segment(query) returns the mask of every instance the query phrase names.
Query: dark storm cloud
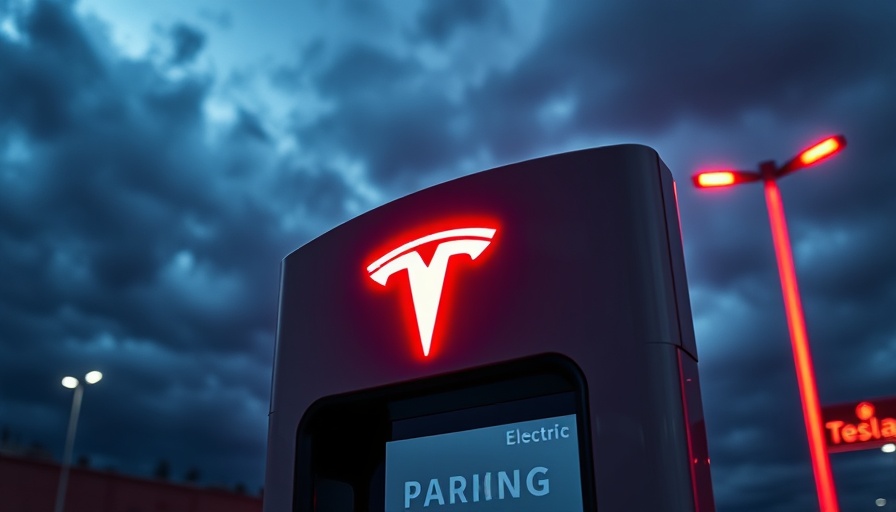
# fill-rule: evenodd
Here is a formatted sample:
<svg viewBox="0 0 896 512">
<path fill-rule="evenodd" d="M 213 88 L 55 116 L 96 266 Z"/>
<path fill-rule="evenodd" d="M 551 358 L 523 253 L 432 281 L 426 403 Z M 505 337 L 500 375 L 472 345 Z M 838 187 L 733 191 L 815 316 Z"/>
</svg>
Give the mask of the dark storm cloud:
<svg viewBox="0 0 896 512">
<path fill-rule="evenodd" d="M 205 43 L 205 35 L 198 30 L 185 24 L 180 23 L 171 28 L 171 33 L 173 44 L 173 53 L 171 57 L 171 63 L 175 65 L 180 65 L 188 63 L 194 59 L 202 49 Z"/>
<path fill-rule="evenodd" d="M 237 139 L 246 138 L 255 139 L 261 142 L 270 142 L 270 136 L 264 128 L 257 116 L 243 109 L 240 109 L 237 122 L 232 133 Z"/>
<path fill-rule="evenodd" d="M 411 62 L 394 57 L 383 51 L 367 46 L 358 45 L 342 51 L 336 61 L 327 67 L 317 78 L 316 83 L 327 96 L 342 100 L 358 98 L 369 101 L 377 94 L 394 85 L 409 81 L 422 70 Z"/>
<path fill-rule="evenodd" d="M 370 46 L 331 48 L 334 57 L 317 71 L 319 92 L 339 103 L 336 111 L 299 134 L 302 139 L 329 141 L 368 159 L 373 175 L 385 182 L 433 167 L 449 154 L 465 154 L 485 145 L 500 163 L 537 154 L 535 148 L 585 134 L 598 135 L 614 131 L 635 132 L 656 136 L 683 118 L 709 122 L 734 122 L 753 110 L 772 111 L 785 118 L 825 106 L 830 100 L 884 71 L 884 49 L 893 44 L 887 16 L 877 16 L 870 10 L 831 3 L 813 7 L 809 22 L 799 9 L 784 9 L 765 3 L 674 6 L 655 4 L 649 14 L 621 3 L 577 5 L 575 9 L 549 4 L 546 25 L 538 45 L 507 71 L 494 70 L 481 85 L 473 83 L 455 94 L 424 61 Z M 431 159 L 402 158 L 401 152 L 378 150 L 413 131 Z M 512 35 L 522 27 L 505 27 L 504 18 L 484 15 L 478 20 L 481 30 Z M 554 106 L 571 111 L 557 122 L 549 121 Z M 431 14 L 425 9 L 418 22 L 423 35 Z M 416 113 L 413 130 L 408 130 L 405 113 Z M 457 8 L 453 3 L 431 5 L 432 10 Z M 435 32 L 429 41 L 438 43 L 441 32 Z M 456 18 L 437 18 L 446 24 Z"/>
<path fill-rule="evenodd" d="M 721 124 L 738 122 L 751 111 L 772 112 L 776 118 L 826 122 L 815 113 L 869 80 L 893 74 L 887 56 L 893 45 L 892 14 L 835 2 L 812 4 L 808 10 L 768 3 L 675 4 L 653 3 L 651 9 L 636 8 L 631 3 L 594 3 L 573 10 L 557 5 L 549 6 L 548 26 L 539 45 L 508 73 L 497 75 L 469 97 L 467 107 L 478 114 L 471 125 L 492 136 L 492 146 L 502 155 L 516 155 L 528 148 L 574 135 L 619 132 L 654 137 L 684 120 Z M 540 122 L 539 110 L 565 98 L 573 107 L 569 119 L 550 128 Z"/>
<path fill-rule="evenodd" d="M 416 63 L 389 55 L 375 48 L 355 46 L 344 51 L 320 74 L 321 96 L 335 100 L 337 107 L 334 111 L 297 130 L 297 138 L 322 152 L 330 151 L 348 154 L 362 159 L 369 166 L 371 177 L 377 185 L 406 187 L 417 178 L 456 158 L 469 136 L 465 131 L 470 116 L 464 104 L 445 97 L 441 91 L 420 91 L 412 78 L 426 71 Z"/>
<path fill-rule="evenodd" d="M 839 2 L 801 3 L 806 9 L 767 2 L 719 3 L 713 5 L 652 3 L 650 9 L 637 8 L 629 3 L 589 3 L 585 9 L 566 9 L 554 4 L 550 9 L 550 28 L 543 41 L 518 69 L 494 86 L 520 92 L 505 96 L 531 108 L 547 100 L 553 92 L 569 90 L 582 100 L 576 116 L 584 126 L 603 126 L 618 129 L 637 128 L 640 133 L 662 130 L 687 115 L 711 122 L 728 122 L 751 108 L 769 109 L 784 117 L 826 104 L 840 92 L 891 69 L 886 58 L 893 43 L 892 22 L 894 12 L 883 12 Z M 893 5 L 882 6 L 883 11 L 893 10 Z"/>
<path fill-rule="evenodd" d="M 399 58 L 372 47 L 356 45 L 341 51 L 334 61 L 326 64 L 315 81 L 323 97 L 336 101 L 338 105 L 335 113 L 321 118 L 298 132 L 298 139 L 319 151 L 333 150 L 359 156 L 368 162 L 375 179 L 385 176 L 418 176 L 457 155 L 455 137 L 451 129 L 452 121 L 463 116 L 463 106 L 449 101 L 440 94 L 417 93 L 413 78 L 424 71 L 419 64 L 409 59 Z M 421 116 L 429 120 L 421 123 Z"/>
<path fill-rule="evenodd" d="M 53 136 L 71 128 L 72 105 L 68 102 L 69 88 L 88 87 L 96 81 L 101 73 L 100 64 L 88 42 L 72 24 L 71 14 L 39 1 L 31 14 L 25 18 L 21 30 L 27 34 L 31 52 L 24 53 L 4 39 L 0 45 L 0 62 L 4 62 L 4 73 L 0 74 L 0 96 L 5 99 L 0 106 L 0 116 L 3 120 L 2 125 L 8 129 L 13 120 L 35 136 L 44 138 Z M 65 70 L 64 80 L 53 76 L 53 70 L 58 67 Z"/>
<path fill-rule="evenodd" d="M 351 191 L 335 173 L 278 163 L 263 122 L 243 107 L 228 130 L 210 126 L 203 113 L 215 77 L 191 74 L 169 79 L 166 66 L 188 64 L 203 47 L 204 35 L 185 25 L 174 25 L 172 62 L 155 65 L 147 61 L 119 59 L 103 38 L 89 36 L 67 2 L 36 2 L 19 22 L 20 41 L 0 34 L 0 281 L 0 425 L 60 454 L 70 393 L 58 385 L 61 376 L 101 368 L 107 378 L 87 390 L 78 449 L 119 470 L 147 474 L 159 458 L 167 458 L 179 473 L 196 464 L 208 480 L 229 485 L 240 479 L 254 490 L 261 482 L 280 258 L 316 232 L 315 222 L 343 220 Z M 283 214 L 300 210 L 302 221 L 284 227 Z"/>
<path fill-rule="evenodd" d="M 475 0 L 460 0 L 451 2 L 436 2 L 428 3 L 419 17 L 419 25 L 422 37 L 440 43 L 444 42 L 465 26 L 469 26 L 474 29 L 478 26 L 484 26 L 488 29 L 496 28 L 507 29 L 509 21 L 506 4 L 498 2 L 479 2 Z"/>
</svg>

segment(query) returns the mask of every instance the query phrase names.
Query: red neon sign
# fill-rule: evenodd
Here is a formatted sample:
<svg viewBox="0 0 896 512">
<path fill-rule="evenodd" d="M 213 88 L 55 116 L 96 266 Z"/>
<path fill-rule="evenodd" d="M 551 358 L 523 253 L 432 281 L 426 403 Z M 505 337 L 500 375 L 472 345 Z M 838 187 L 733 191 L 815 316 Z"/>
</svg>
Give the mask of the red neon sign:
<svg viewBox="0 0 896 512">
<path fill-rule="evenodd" d="M 402 245 L 388 252 L 366 267 L 371 279 L 384 287 L 391 276 L 401 271 L 407 271 L 414 311 L 422 350 L 425 357 L 429 355 L 449 260 L 452 256 L 464 254 L 475 260 L 490 244 L 496 230 L 491 228 L 474 227 L 446 230 L 424 236 Z M 424 261 L 421 251 L 423 246 L 436 245 L 428 262 Z"/>
<path fill-rule="evenodd" d="M 832 452 L 852 451 L 877 448 L 887 443 L 896 441 L 896 399 L 878 400 L 878 406 L 869 401 L 863 401 L 854 406 L 850 404 L 825 407 L 825 427 L 828 450 Z"/>
</svg>

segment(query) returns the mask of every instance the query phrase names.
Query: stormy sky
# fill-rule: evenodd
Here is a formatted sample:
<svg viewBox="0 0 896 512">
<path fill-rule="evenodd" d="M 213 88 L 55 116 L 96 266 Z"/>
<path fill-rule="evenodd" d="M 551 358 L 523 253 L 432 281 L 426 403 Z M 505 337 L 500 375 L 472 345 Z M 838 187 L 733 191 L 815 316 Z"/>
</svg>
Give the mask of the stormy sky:
<svg viewBox="0 0 896 512">
<path fill-rule="evenodd" d="M 831 160 L 781 181 L 823 404 L 896 395 L 896 3 L 880 1 L 631 2 L 453 1 L 406 2 L 284 1 L 0 0 L 0 424 L 16 444 L 42 446 L 59 459 L 72 396 L 59 379 L 100 368 L 106 379 L 86 392 L 75 453 L 89 456 L 93 466 L 149 477 L 160 460 L 170 461 L 174 480 L 196 467 L 204 484 L 262 486 L 280 260 L 292 250 L 336 225 L 394 198 L 451 178 L 508 163 L 570 150 L 627 142 L 655 147 L 677 179 L 717 507 L 722 511 L 798 511 L 815 507 L 815 496 L 768 220 L 760 185 L 710 192 L 693 190 L 690 174 L 717 166 L 751 169 L 762 159 L 784 160 L 829 134 L 844 133 L 850 146 Z M 843 509 L 871 508 L 879 496 L 896 508 L 896 458 L 874 451 L 831 456 Z"/>
</svg>

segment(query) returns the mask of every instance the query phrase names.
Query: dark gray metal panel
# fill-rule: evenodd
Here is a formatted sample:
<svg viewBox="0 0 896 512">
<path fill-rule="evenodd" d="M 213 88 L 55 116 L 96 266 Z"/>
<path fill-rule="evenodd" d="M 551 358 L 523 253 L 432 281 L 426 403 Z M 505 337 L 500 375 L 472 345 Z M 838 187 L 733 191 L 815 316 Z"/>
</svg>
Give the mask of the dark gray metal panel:
<svg viewBox="0 0 896 512">
<path fill-rule="evenodd" d="M 662 186 L 664 190 L 663 201 L 669 247 L 668 251 L 675 295 L 675 302 L 678 315 L 677 324 L 679 328 L 680 343 L 683 349 L 692 356 L 694 360 L 698 360 L 696 342 L 692 319 L 692 314 L 687 283 L 681 226 L 678 206 L 676 186 L 671 173 L 663 162 L 658 157 L 658 164 L 662 180 Z M 671 201 L 669 191 L 672 191 Z"/>
<path fill-rule="evenodd" d="M 521 163 L 468 176 L 407 196 L 345 223 L 288 256 L 284 262 L 267 465 L 265 511 L 289 510 L 294 465 L 296 428 L 305 410 L 320 397 L 440 374 L 547 352 L 561 353 L 577 362 L 588 379 L 598 503 L 602 510 L 687 510 L 676 481 L 656 469 L 668 466 L 669 451 L 648 450 L 660 439 L 677 439 L 664 393 L 680 392 L 679 378 L 667 371 L 663 358 L 652 354 L 658 346 L 679 347 L 683 330 L 691 329 L 689 317 L 683 317 L 678 289 L 686 284 L 670 254 L 670 222 L 668 204 L 675 204 L 668 171 L 651 148 L 629 145 L 579 151 Z M 497 222 L 495 239 L 474 267 L 453 266 L 439 318 L 445 324 L 433 344 L 434 355 L 425 361 L 413 354 L 420 344 L 407 331 L 397 288 L 375 289 L 364 269 L 400 234 L 453 218 Z"/>
<path fill-rule="evenodd" d="M 655 478 L 661 488 L 657 494 L 664 496 L 667 501 L 661 504 L 657 504 L 657 508 L 667 511 L 695 511 L 688 448 L 688 431 L 684 410 L 679 362 L 680 348 L 667 344 L 651 344 L 647 363 L 651 372 L 662 377 L 652 380 L 650 407 L 658 427 L 656 436 L 650 440 L 650 450 L 655 452 Z M 679 386 L 668 385 L 677 381 Z"/>
</svg>

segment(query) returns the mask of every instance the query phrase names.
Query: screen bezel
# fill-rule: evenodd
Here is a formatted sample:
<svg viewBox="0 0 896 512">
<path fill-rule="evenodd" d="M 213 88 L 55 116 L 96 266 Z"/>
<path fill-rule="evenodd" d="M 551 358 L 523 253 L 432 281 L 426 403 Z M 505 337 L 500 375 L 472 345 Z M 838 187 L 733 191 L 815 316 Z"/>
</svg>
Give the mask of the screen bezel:
<svg viewBox="0 0 896 512">
<path fill-rule="evenodd" d="M 545 354 L 489 366 L 320 399 L 309 408 L 298 425 L 293 510 L 299 512 L 312 512 L 324 500 L 351 491 L 351 500 L 339 497 L 341 509 L 349 511 L 383 512 L 385 505 L 385 451 L 387 442 L 570 414 L 576 415 L 583 510 L 589 512 L 596 511 L 587 387 L 583 373 L 573 361 L 559 354 Z"/>
</svg>

